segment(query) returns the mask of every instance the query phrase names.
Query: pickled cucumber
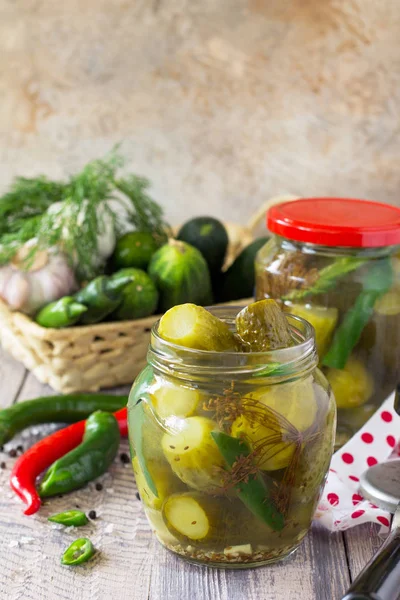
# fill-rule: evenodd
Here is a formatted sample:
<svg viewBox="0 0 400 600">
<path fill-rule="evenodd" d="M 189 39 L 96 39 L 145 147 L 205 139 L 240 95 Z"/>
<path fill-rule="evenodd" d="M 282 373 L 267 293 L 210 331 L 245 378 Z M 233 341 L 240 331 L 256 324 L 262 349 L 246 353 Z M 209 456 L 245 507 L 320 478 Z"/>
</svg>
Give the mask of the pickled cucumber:
<svg viewBox="0 0 400 600">
<path fill-rule="evenodd" d="M 370 375 L 361 361 L 351 356 L 343 369 L 339 369 L 329 368 L 325 374 L 332 388 L 333 393 L 335 397 L 337 407 L 340 409 L 349 409 L 364 405 L 371 397 L 374 391 L 374 384 L 372 376 Z"/>
<path fill-rule="evenodd" d="M 390 290 L 384 295 L 375 302 L 374 308 L 374 312 L 380 315 L 389 316 L 394 316 L 400 314 L 400 286 L 398 285 Z"/>
<path fill-rule="evenodd" d="M 195 411 L 201 399 L 201 394 L 195 389 L 183 386 L 182 384 L 178 385 L 164 379 L 151 388 L 150 392 L 152 397 L 152 403 L 156 412 L 161 419 L 165 419 L 172 415 L 179 417 L 187 417 L 192 415 Z"/>
<path fill-rule="evenodd" d="M 164 521 L 161 511 L 153 509 L 145 508 L 145 513 L 148 520 L 150 526 L 155 534 L 157 538 L 162 544 L 169 545 L 177 545 L 179 542 L 177 538 L 169 531 Z"/>
<path fill-rule="evenodd" d="M 277 386 L 266 386 L 248 393 L 244 405 L 243 415 L 238 417 L 233 423 L 231 432 L 234 437 L 245 437 L 253 448 L 259 449 L 259 459 L 258 466 L 264 470 L 273 471 L 286 467 L 290 462 L 296 449 L 298 434 L 307 430 L 314 422 L 317 412 L 317 405 L 311 377 Z"/>
<path fill-rule="evenodd" d="M 285 310 L 293 315 L 298 316 L 310 322 L 313 327 L 314 327 L 317 350 L 319 357 L 322 357 L 328 349 L 335 328 L 338 320 L 338 309 L 333 307 L 331 308 L 326 308 L 322 306 L 312 306 L 308 304 L 304 305 L 298 304 L 293 304 L 285 306 Z"/>
<path fill-rule="evenodd" d="M 167 311 L 160 320 L 158 332 L 161 337 L 165 340 L 184 347 L 202 350 L 215 351 L 235 351 L 237 348 L 237 343 L 234 335 L 226 324 L 202 307 L 188 303 L 176 306 Z"/>
<path fill-rule="evenodd" d="M 155 509 L 160 509 L 165 498 L 173 493 L 182 489 L 183 485 L 179 478 L 175 477 L 167 463 L 153 462 L 147 461 L 147 468 L 155 485 L 157 491 L 157 495 L 153 493 L 149 486 L 142 470 L 137 456 L 134 456 L 132 463 L 137 486 L 140 496 L 143 502 L 147 507 Z"/>
<path fill-rule="evenodd" d="M 192 488 L 212 494 L 221 491 L 223 475 L 222 470 L 224 461 L 211 435 L 212 431 L 218 430 L 218 426 L 213 420 L 199 416 L 195 416 L 185 419 L 174 419 L 171 431 L 163 435 L 162 442 L 162 449 L 174 473 L 185 483 Z"/>
<path fill-rule="evenodd" d="M 220 502 L 210 497 L 197 493 L 189 493 L 171 495 L 165 502 L 162 511 L 164 521 L 170 533 L 180 539 L 193 542 L 206 541 L 211 541 L 221 537 L 221 528 L 222 506 Z"/>
<path fill-rule="evenodd" d="M 233 437 L 241 438 L 242 437 L 248 441 L 253 449 L 259 449 L 259 457 L 256 457 L 255 461 L 258 467 L 264 470 L 272 471 L 284 468 L 289 464 L 294 454 L 297 445 L 292 441 L 284 439 L 284 433 L 279 424 L 278 420 L 272 417 L 274 423 L 270 426 L 260 424 L 248 419 L 244 416 L 240 416 L 233 422 L 231 432 Z"/>
<path fill-rule="evenodd" d="M 285 316 L 275 301 L 270 299 L 265 299 L 251 304 L 240 311 L 236 317 L 236 323 L 237 333 L 244 342 L 250 345 L 250 350 L 254 352 L 259 352 L 288 347 L 293 344 L 290 329 Z"/>
</svg>

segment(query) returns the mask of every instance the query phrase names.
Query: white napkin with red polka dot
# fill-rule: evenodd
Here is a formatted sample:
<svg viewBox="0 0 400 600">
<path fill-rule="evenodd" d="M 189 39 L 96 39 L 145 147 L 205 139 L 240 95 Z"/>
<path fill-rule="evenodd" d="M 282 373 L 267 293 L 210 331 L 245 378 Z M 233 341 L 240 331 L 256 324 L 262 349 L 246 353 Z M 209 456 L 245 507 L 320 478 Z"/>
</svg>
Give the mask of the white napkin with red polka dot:
<svg viewBox="0 0 400 600">
<path fill-rule="evenodd" d="M 374 505 L 363 498 L 359 491 L 359 479 L 361 475 L 368 467 L 391 458 L 397 458 L 400 454 L 400 418 L 394 410 L 394 392 L 361 429 L 341 448 L 333 455 L 326 484 L 314 518 L 331 531 L 339 531 L 348 529 L 362 523 L 371 522 L 381 524 L 386 530 L 390 524 L 390 514 Z"/>
</svg>

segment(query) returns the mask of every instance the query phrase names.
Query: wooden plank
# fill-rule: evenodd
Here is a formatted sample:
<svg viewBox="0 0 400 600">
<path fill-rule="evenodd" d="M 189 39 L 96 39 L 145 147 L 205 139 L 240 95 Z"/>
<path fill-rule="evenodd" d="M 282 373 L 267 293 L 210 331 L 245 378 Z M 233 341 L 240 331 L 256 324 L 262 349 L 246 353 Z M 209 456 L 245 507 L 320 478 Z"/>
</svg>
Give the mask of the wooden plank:
<svg viewBox="0 0 400 600">
<path fill-rule="evenodd" d="M 15 400 L 26 376 L 26 371 L 22 364 L 16 361 L 5 351 L 0 346 L 0 408 L 4 408 L 12 404 Z"/>
<path fill-rule="evenodd" d="M 381 527 L 375 524 L 364 524 L 344 532 L 348 562 L 350 570 L 351 580 L 353 581 L 376 552 L 385 539 L 379 536 L 379 532 Z"/>
<path fill-rule="evenodd" d="M 110 470 L 101 480 L 104 486 L 103 490 L 97 492 L 93 484 L 75 493 L 48 501 L 34 518 L 25 516 L 21 512 L 22 504 L 12 496 L 7 484 L 8 471 L 2 471 L 0 478 L 0 573 L 0 597 L 12 600 L 41 600 L 45 598 L 84 600 L 106 600 L 117 595 L 122 600 L 147 600 L 152 564 L 157 556 L 153 553 L 154 541 L 136 494 L 133 474 L 130 464 L 124 466 L 118 458 Z M 64 549 L 75 539 L 82 536 L 89 536 L 99 551 L 92 563 L 74 569 L 60 566 L 60 558 Z M 100 517 L 84 528 L 69 531 L 55 529 L 47 520 L 48 515 L 77 507 L 87 512 L 94 509 Z M 125 440 L 121 446 L 121 451 L 128 451 L 128 445 Z"/>
<path fill-rule="evenodd" d="M 158 559 L 153 564 L 149 600 L 190 598 L 194 600 L 244 600 L 282 600 L 288 598 L 292 600 L 331 600 L 339 598 L 349 584 L 349 576 L 342 534 L 333 535 L 319 527 L 314 527 L 295 554 L 284 562 L 257 569 L 237 571 L 212 569 L 185 564 L 182 560 L 165 551 L 158 555 Z"/>
</svg>

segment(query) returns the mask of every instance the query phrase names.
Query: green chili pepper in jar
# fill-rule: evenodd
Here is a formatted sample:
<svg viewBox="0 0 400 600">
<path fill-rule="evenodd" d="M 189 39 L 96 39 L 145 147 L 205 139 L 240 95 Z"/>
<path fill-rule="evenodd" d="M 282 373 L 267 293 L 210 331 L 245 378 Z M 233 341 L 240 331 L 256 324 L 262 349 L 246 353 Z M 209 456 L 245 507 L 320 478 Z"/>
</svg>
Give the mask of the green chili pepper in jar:
<svg viewBox="0 0 400 600">
<path fill-rule="evenodd" d="M 59 395 L 53 396 L 41 397 L 13 405 L 0 411 L 0 446 L 12 439 L 17 433 L 30 426 L 47 423 L 73 423 L 88 418 L 94 411 L 99 410 L 107 412 L 114 412 L 125 407 L 127 403 L 128 397 L 105 394 L 72 394 L 64 396 Z"/>
<path fill-rule="evenodd" d="M 283 515 L 277 509 L 265 480 L 261 476 L 250 471 L 243 479 L 234 486 L 240 499 L 251 512 L 262 521 L 276 531 L 282 530 L 285 524 Z M 230 468 L 242 457 L 247 458 L 250 454 L 250 449 L 244 440 L 236 438 L 219 431 L 215 431 L 210 433 L 216 443 L 221 454 Z"/>
<path fill-rule="evenodd" d="M 74 297 L 66 296 L 56 301 L 50 303 L 40 310 L 35 319 L 37 323 L 43 327 L 50 328 L 61 328 L 71 326 L 78 322 L 84 313 L 88 310 L 86 306 L 79 302 Z"/>
<path fill-rule="evenodd" d="M 89 521 L 85 513 L 81 511 L 77 510 L 72 510 L 53 515 L 48 517 L 48 521 L 60 524 L 67 526 L 72 526 L 76 527 L 86 525 Z"/>
<path fill-rule="evenodd" d="M 39 487 L 39 495 L 44 498 L 60 494 L 64 494 L 81 487 L 104 473 L 112 463 L 118 451 L 120 439 L 119 427 L 116 418 L 111 414 L 99 411 L 92 414 L 87 420 L 82 443 L 53 464 L 46 473 Z"/>
<path fill-rule="evenodd" d="M 128 276 L 113 278 L 105 276 L 99 276 L 92 281 L 85 287 L 75 294 L 75 300 L 87 307 L 87 312 L 81 317 L 81 324 L 93 324 L 99 322 L 116 309 L 122 301 L 123 298 L 122 293 L 126 286 L 132 282 L 132 277 Z"/>
<path fill-rule="evenodd" d="M 340 325 L 336 330 L 330 347 L 323 359 L 322 364 L 325 366 L 337 369 L 343 369 L 345 366 L 353 350 L 357 344 L 364 329 L 373 314 L 375 304 L 379 298 L 388 292 L 393 282 L 393 271 L 389 258 L 372 264 L 368 272 L 363 276 L 362 283 L 363 288 L 352 307 L 345 315 Z"/>
<path fill-rule="evenodd" d="M 285 524 L 283 515 L 278 511 L 272 498 L 266 482 L 260 475 L 249 472 L 241 481 L 234 485 L 239 497 L 248 509 L 258 518 L 276 531 L 282 530 Z M 247 444 L 242 440 L 218 431 L 215 431 L 210 433 L 216 443 L 221 454 L 230 468 L 242 457 L 246 457 L 250 455 L 250 450 Z"/>
<path fill-rule="evenodd" d="M 87 538 L 79 538 L 71 544 L 68 548 L 64 553 L 61 559 L 61 565 L 73 566 L 82 564 L 86 562 L 91 559 L 94 555 L 96 551 L 91 541 Z"/>
</svg>

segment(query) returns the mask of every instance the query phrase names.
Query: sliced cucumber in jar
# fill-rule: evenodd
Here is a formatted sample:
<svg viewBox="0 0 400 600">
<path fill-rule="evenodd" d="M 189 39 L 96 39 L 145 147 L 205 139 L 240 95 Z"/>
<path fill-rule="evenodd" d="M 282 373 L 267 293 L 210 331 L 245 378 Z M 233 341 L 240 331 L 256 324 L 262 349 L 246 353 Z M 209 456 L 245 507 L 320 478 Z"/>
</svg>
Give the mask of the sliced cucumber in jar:
<svg viewBox="0 0 400 600">
<path fill-rule="evenodd" d="M 373 379 L 362 362 L 354 357 L 350 357 L 343 369 L 339 369 L 329 368 L 325 374 L 331 386 L 336 402 L 338 409 L 349 409 L 361 406 L 367 403 L 374 391 L 374 383 Z"/>
<path fill-rule="evenodd" d="M 197 493 L 186 493 L 171 495 L 165 502 L 163 506 L 162 512 L 165 524 L 172 535 L 183 541 L 192 542 L 209 542 L 219 538 L 224 528 L 222 518 L 222 510 L 220 502 L 210 497 Z"/>
<path fill-rule="evenodd" d="M 176 306 L 167 311 L 160 320 L 158 331 L 159 335 L 165 340 L 178 345 L 189 348 L 212 351 L 235 351 L 237 347 L 237 343 L 234 335 L 226 324 L 204 308 L 193 304 L 188 303 Z"/>
<path fill-rule="evenodd" d="M 137 456 L 134 456 L 132 463 L 137 486 L 141 499 L 147 507 L 155 509 L 160 509 L 165 498 L 169 495 L 182 489 L 184 484 L 175 476 L 166 462 L 163 463 L 147 461 L 146 465 L 156 489 L 156 495 L 152 490 L 148 484 L 145 476 L 141 467 Z"/>
<path fill-rule="evenodd" d="M 232 426 L 232 435 L 236 437 L 246 437 L 256 452 L 258 465 L 262 470 L 273 471 L 287 467 L 292 459 L 300 438 L 300 434 L 313 425 L 316 417 L 318 408 L 311 377 L 305 379 L 279 385 L 263 387 L 248 393 L 244 402 L 244 413 L 236 419 Z"/>
<path fill-rule="evenodd" d="M 182 418 L 190 416 L 194 413 L 201 399 L 201 394 L 198 390 L 169 382 L 164 379 L 159 382 L 151 389 L 152 401 L 153 406 L 157 414 L 161 419 L 165 419 L 171 416 L 182 417 Z"/>
<path fill-rule="evenodd" d="M 251 304 L 240 311 L 236 317 L 236 326 L 238 334 L 245 344 L 249 345 L 250 351 L 259 352 L 289 347 L 293 344 L 290 329 L 285 315 L 274 300 L 268 299 L 259 301 Z"/>
<path fill-rule="evenodd" d="M 182 481 L 192 488 L 212 494 L 222 490 L 222 469 L 224 462 L 211 435 L 212 431 L 218 430 L 217 423 L 205 417 L 196 416 L 185 419 L 170 419 L 171 431 L 163 435 L 162 442 L 163 452 L 173 471 Z"/>
<path fill-rule="evenodd" d="M 261 425 L 240 415 L 232 424 L 231 435 L 238 438 L 244 438 L 250 443 L 251 447 L 255 452 L 255 464 L 261 469 L 269 471 L 279 470 L 288 466 L 294 454 L 296 447 L 295 442 L 285 439 L 284 431 L 280 428 L 279 421 L 274 418 L 274 425 Z"/>
<path fill-rule="evenodd" d="M 330 308 L 326 308 L 321 306 L 315 306 L 308 304 L 304 305 L 300 304 L 290 304 L 285 306 L 285 310 L 291 314 L 298 316 L 308 321 L 314 327 L 317 351 L 320 358 L 322 358 L 329 346 L 338 320 L 338 309 L 334 307 Z"/>
</svg>

